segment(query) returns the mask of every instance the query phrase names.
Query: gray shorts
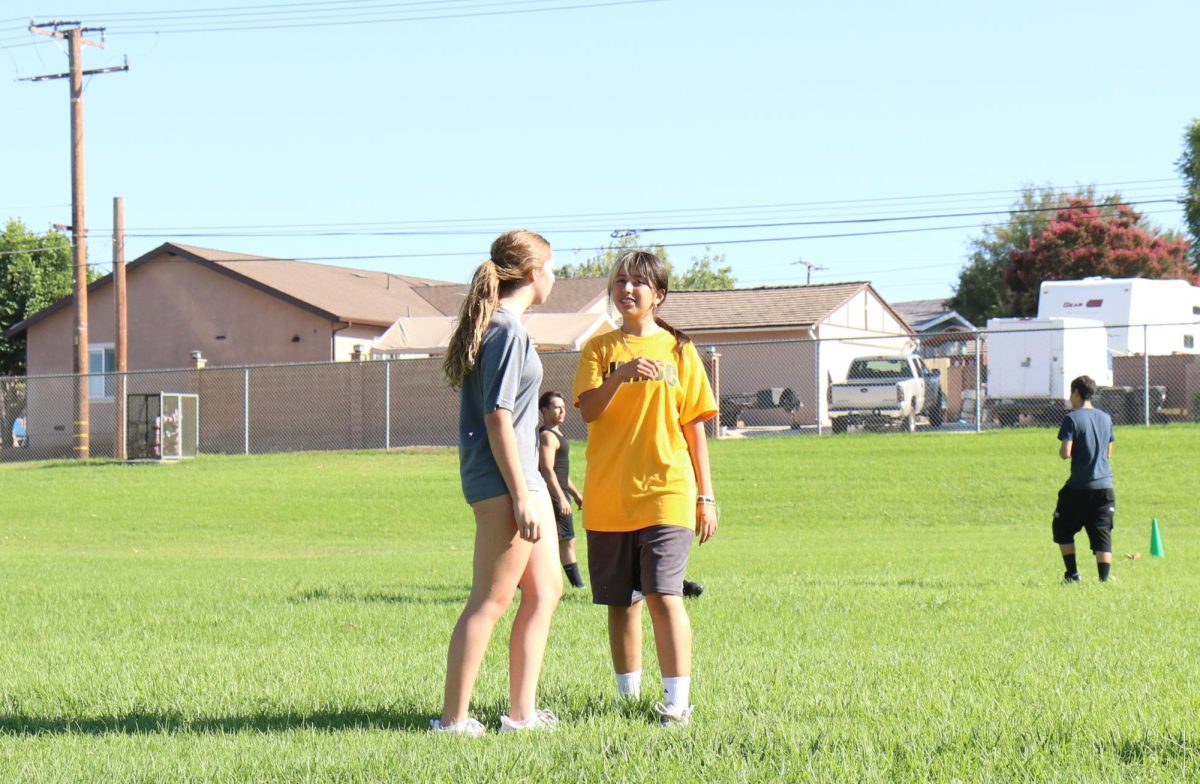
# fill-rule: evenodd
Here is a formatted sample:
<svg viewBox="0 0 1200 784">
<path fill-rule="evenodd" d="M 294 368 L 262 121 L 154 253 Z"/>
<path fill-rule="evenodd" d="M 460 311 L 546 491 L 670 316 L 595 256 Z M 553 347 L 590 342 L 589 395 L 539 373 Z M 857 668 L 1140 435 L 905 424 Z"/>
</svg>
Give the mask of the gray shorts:
<svg viewBox="0 0 1200 784">
<path fill-rule="evenodd" d="M 674 525 L 654 525 L 632 532 L 605 532 L 587 531 L 589 573 L 594 604 L 628 607 L 642 600 L 647 593 L 682 596 L 683 583 L 693 536 L 692 529 Z"/>
</svg>

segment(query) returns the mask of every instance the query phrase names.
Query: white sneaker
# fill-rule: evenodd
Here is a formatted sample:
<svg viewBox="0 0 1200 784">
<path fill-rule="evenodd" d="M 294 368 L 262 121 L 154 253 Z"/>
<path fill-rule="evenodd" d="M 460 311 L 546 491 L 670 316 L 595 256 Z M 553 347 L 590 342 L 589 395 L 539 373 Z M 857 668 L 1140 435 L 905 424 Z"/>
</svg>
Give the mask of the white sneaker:
<svg viewBox="0 0 1200 784">
<path fill-rule="evenodd" d="M 471 737 L 480 737 L 484 735 L 486 730 L 482 723 L 471 717 L 467 717 L 455 723 L 443 726 L 438 718 L 430 721 L 432 732 L 441 733 L 448 733 L 465 735 Z"/>
<path fill-rule="evenodd" d="M 678 726 L 685 726 L 689 724 L 691 715 L 693 711 L 694 706 L 687 706 L 665 705 L 661 703 L 655 703 L 653 707 L 655 711 L 659 715 L 661 726 L 665 727 Z"/>
<path fill-rule="evenodd" d="M 523 721 L 517 722 L 504 715 L 500 717 L 501 726 L 500 733 L 514 732 L 533 729 L 544 730 L 552 730 L 558 727 L 559 720 L 555 714 L 547 709 L 538 709 L 532 717 Z"/>
</svg>

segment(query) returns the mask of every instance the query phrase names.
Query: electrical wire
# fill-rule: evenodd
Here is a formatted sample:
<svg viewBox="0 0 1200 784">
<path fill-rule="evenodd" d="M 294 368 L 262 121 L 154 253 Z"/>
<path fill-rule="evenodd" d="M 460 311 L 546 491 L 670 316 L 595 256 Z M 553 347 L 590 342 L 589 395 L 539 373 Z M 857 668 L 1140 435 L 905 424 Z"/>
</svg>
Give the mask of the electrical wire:
<svg viewBox="0 0 1200 784">
<path fill-rule="evenodd" d="M 127 237 L 138 239 L 186 238 L 197 239 L 240 237 L 354 237 L 439 237 L 492 235 L 498 231 L 497 227 L 445 229 L 374 229 L 370 230 L 309 228 L 294 224 L 286 227 L 213 229 L 207 230 L 127 229 Z M 628 230 L 638 235 L 660 232 L 721 231 L 754 229 L 879 224 L 889 222 L 903 222 L 1025 214 L 1058 213 L 1064 210 L 1177 203 L 1178 199 L 1150 199 L 1142 201 L 1127 201 L 1075 208 L 1067 206 L 1024 208 L 1004 210 L 877 217 L 850 218 L 818 221 L 790 221 L 766 223 L 648 227 Z M 585 227 L 555 227 L 554 232 L 560 234 L 593 234 L 604 229 L 599 226 Z M 930 228 L 931 231 L 976 227 L 954 225 Z M 808 239 L 825 239 L 825 235 L 814 235 Z M 857 236 L 854 234 L 838 234 L 829 236 Z M 896 229 L 895 233 L 906 233 Z"/>
<path fill-rule="evenodd" d="M 688 241 L 657 243 L 666 248 L 723 247 L 733 245 L 758 244 L 811 240 L 898 235 L 932 231 L 963 230 L 984 228 L 989 224 L 981 224 L 973 226 L 961 225 L 844 233 L 779 237 L 767 237 L 720 240 Z M 482 256 L 480 250 L 472 251 L 420 253 L 346 255 L 311 256 L 297 257 L 288 260 L 320 262 L 329 261 L 367 261 L 443 258 L 465 258 Z M 231 264 L 278 261 L 276 256 L 246 259 L 235 259 L 222 262 Z M 564 249 L 576 253 L 600 253 L 610 249 L 605 246 Z M 97 262 L 88 266 L 100 267 L 111 266 L 111 262 Z M 102 232 L 93 232 L 99 236 L 109 236 Z M 873 274 L 887 270 L 876 268 Z M 126 234 L 127 241 L 131 235 Z M 897 270 L 906 269 L 901 266 Z"/>
<path fill-rule="evenodd" d="M 755 216 L 772 214 L 779 208 L 786 208 L 789 213 L 804 215 L 805 207 L 821 210 L 843 204 L 866 204 L 936 198 L 940 196 L 916 196 L 774 204 L 611 212 L 510 215 L 488 217 L 384 221 L 316 222 L 273 224 L 248 224 L 136 227 L 129 231 L 174 233 L 186 231 L 225 232 L 263 232 L 277 230 L 290 235 L 302 230 L 323 231 L 362 229 L 394 230 L 403 227 L 415 227 L 422 231 L 432 231 L 434 227 L 459 226 L 458 230 L 447 233 L 468 233 L 470 225 L 492 232 L 498 224 L 508 225 L 513 223 L 536 224 L 540 227 L 554 226 L 557 231 L 575 227 L 585 231 L 609 231 L 613 225 L 639 222 L 659 216 L 699 217 L 705 216 L 722 217 L 738 214 Z M 1178 192 L 1177 181 L 1173 179 L 1132 181 L 1095 184 L 1094 189 L 1105 189 L 1143 182 L 1152 183 L 1176 183 L 1169 191 Z M 1150 201 L 1164 194 L 1155 192 L 1125 200 L 1130 204 Z M 1010 214 L 1027 210 L 1009 206 L 987 210 L 995 214 Z M 992 191 L 979 193 L 1011 195 L 1022 193 L 1020 188 L 1006 191 Z M 834 220 L 843 220 L 845 213 L 835 211 L 829 216 Z M 897 216 L 882 212 L 862 220 Z M 926 213 L 921 217 L 944 217 L 943 213 Z M 946 198 L 962 195 L 969 194 L 945 194 Z M 941 205 L 955 206 L 953 202 L 942 202 Z M 593 220 L 592 224 L 583 224 L 584 220 Z"/>
<path fill-rule="evenodd" d="M 405 2 L 397 2 L 393 0 L 311 0 L 307 2 L 291 2 L 233 6 L 213 6 L 179 9 L 158 9 L 151 11 L 103 11 L 105 18 L 126 18 L 141 21 L 196 14 L 215 15 L 229 14 L 247 11 L 255 11 L 285 13 L 301 12 L 305 9 L 339 7 L 353 7 L 372 3 L 393 6 L 409 6 L 440 5 L 469 2 L 471 0 L 409 0 Z"/>
<path fill-rule="evenodd" d="M 468 0 L 421 0 L 414 2 L 396 2 L 381 0 L 352 0 L 341 3 L 320 3 L 246 7 L 227 11 L 203 11 L 197 8 L 190 11 L 143 12 L 143 18 L 117 19 L 132 26 L 151 24 L 157 25 L 196 26 L 182 20 L 207 20 L 211 24 L 233 24 L 239 17 L 266 17 L 255 21 L 268 21 L 268 17 L 283 17 L 285 21 L 302 21 L 305 15 L 322 15 L 332 19 L 350 16 L 361 16 L 383 12 L 410 13 L 395 9 L 414 8 L 413 13 L 425 13 L 430 6 L 441 6 L 448 11 L 467 11 L 471 9 L 510 5 L 546 4 L 562 0 L 501 0 L 463 4 Z M 121 15 L 105 13 L 103 18 L 110 19 Z M 324 6 L 320 8 L 300 8 L 304 5 Z M 456 7 L 445 7 L 450 4 L 461 4 Z M 328 8 L 334 4 L 338 8 Z"/>
<path fill-rule="evenodd" d="M 605 2 L 594 2 L 578 4 L 490 11 L 474 11 L 463 9 L 465 13 L 457 13 L 393 16 L 364 19 L 332 19 L 320 21 L 304 21 L 241 25 L 231 26 L 231 22 L 218 27 L 188 26 L 169 27 L 161 25 L 149 27 L 108 31 L 108 37 L 114 39 L 120 36 L 151 35 L 162 35 L 186 33 L 242 32 L 316 28 L 406 22 L 413 22 L 540 13 L 645 4 L 663 2 L 665 0 L 609 0 Z M 223 23 L 214 22 L 217 26 Z"/>
</svg>

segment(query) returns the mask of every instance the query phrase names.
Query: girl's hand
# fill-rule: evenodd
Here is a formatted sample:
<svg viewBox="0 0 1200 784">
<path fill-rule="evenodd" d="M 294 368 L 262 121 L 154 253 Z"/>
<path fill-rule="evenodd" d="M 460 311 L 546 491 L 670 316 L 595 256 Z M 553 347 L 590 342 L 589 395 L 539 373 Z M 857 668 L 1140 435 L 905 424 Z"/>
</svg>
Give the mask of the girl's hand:
<svg viewBox="0 0 1200 784">
<path fill-rule="evenodd" d="M 700 544 L 704 544 L 714 536 L 718 528 L 718 518 L 716 506 L 710 503 L 697 503 L 696 518 L 696 533 L 699 537 Z"/>
<path fill-rule="evenodd" d="M 558 512 L 560 516 L 566 516 L 571 514 L 571 506 L 568 497 L 564 495 L 559 498 L 559 508 Z"/>
<path fill-rule="evenodd" d="M 632 360 L 621 365 L 616 373 L 624 380 L 649 380 L 657 378 L 661 370 L 660 362 L 644 357 L 637 357 Z"/>
<path fill-rule="evenodd" d="M 532 499 L 527 498 L 513 500 L 513 509 L 519 535 L 524 540 L 531 542 L 538 542 L 541 537 L 540 523 L 537 517 Z"/>
</svg>

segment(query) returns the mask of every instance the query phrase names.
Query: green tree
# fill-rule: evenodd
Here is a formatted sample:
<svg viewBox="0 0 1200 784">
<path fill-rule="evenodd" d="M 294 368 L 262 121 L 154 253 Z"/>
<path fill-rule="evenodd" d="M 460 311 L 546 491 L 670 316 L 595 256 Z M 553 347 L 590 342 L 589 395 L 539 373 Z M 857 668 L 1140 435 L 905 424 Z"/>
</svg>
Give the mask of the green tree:
<svg viewBox="0 0 1200 784">
<path fill-rule="evenodd" d="M 1200 272 L 1200 118 L 1193 120 L 1185 131 L 1184 137 L 1185 147 L 1183 153 L 1177 162 L 1177 168 L 1185 183 L 1186 191 L 1183 202 L 1185 216 L 1191 240 L 1190 257 L 1194 269 Z"/>
<path fill-rule="evenodd" d="M 621 255 L 630 250 L 642 250 L 650 252 L 659 257 L 667 268 L 669 276 L 669 286 L 670 290 L 689 289 L 715 289 L 732 288 L 736 282 L 731 266 L 722 266 L 725 262 L 725 254 L 713 254 L 707 246 L 702 257 L 692 257 L 689 269 L 681 274 L 676 273 L 670 260 L 667 249 L 660 243 L 642 244 L 636 232 L 629 232 L 619 237 L 595 255 L 576 263 L 564 265 L 556 270 L 557 275 L 564 278 L 607 277 Z"/>
<path fill-rule="evenodd" d="M 1160 279 L 1200 279 L 1188 260 L 1188 241 L 1177 233 L 1162 231 L 1146 222 L 1141 214 L 1126 204 L 1115 204 L 1106 209 L 1081 198 L 1072 198 L 1030 243 L 1028 248 L 1011 253 L 1005 279 L 1015 296 L 1017 315 L 1036 314 L 1041 283 L 1046 280 L 1071 280 L 1094 276 L 1118 278 L 1138 277 Z"/>
<path fill-rule="evenodd" d="M 700 290 L 729 289 L 735 287 L 736 279 L 732 273 L 732 267 L 724 265 L 725 259 L 724 254 L 713 254 L 710 248 L 706 246 L 704 256 L 692 258 L 692 266 L 684 273 L 677 275 L 672 272 L 670 286 L 672 290 Z"/>
<path fill-rule="evenodd" d="M 968 262 L 960 272 L 954 295 L 947 304 L 974 324 L 983 325 L 988 318 L 1019 315 L 1020 309 L 1016 296 L 1005 278 L 1013 253 L 1028 249 L 1033 238 L 1041 233 L 1053 218 L 1056 209 L 1065 206 L 1071 197 L 1092 199 L 1094 190 L 1089 187 L 1074 194 L 1069 194 L 1050 188 L 1026 187 L 1011 209 L 1007 222 L 985 227 L 983 236 L 970 240 Z M 1107 205 L 1120 198 L 1114 195 L 1103 202 Z"/>
<path fill-rule="evenodd" d="M 71 247 L 67 238 L 53 232 L 42 235 L 31 232 L 18 220 L 10 220 L 0 236 L 0 375 L 17 375 L 25 372 L 25 335 L 9 339 L 2 334 L 12 326 L 71 293 L 73 286 L 73 264 Z"/>
<path fill-rule="evenodd" d="M 642 244 L 636 232 L 626 232 L 595 255 L 585 258 L 582 262 L 564 265 L 556 270 L 557 276 L 566 278 L 607 277 L 621 255 L 630 250 L 643 250 L 656 254 L 670 269 L 670 261 L 665 247 L 660 244 Z"/>
</svg>

